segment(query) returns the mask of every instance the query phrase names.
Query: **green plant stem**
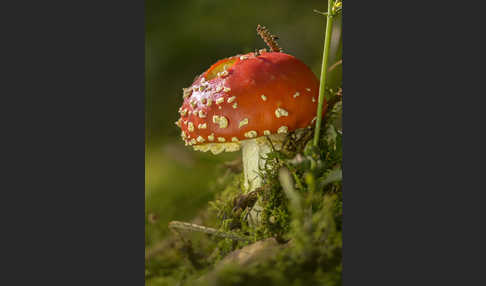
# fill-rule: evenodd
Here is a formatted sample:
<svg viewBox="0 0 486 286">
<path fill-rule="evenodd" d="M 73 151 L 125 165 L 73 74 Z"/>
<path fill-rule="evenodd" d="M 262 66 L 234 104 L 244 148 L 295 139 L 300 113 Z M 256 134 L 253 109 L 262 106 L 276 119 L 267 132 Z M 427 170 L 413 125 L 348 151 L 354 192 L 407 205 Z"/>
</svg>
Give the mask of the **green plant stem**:
<svg viewBox="0 0 486 286">
<path fill-rule="evenodd" d="M 327 76 L 327 69 L 328 59 L 330 48 L 331 37 L 333 20 L 333 16 L 331 12 L 332 7 L 334 0 L 328 0 L 328 8 L 326 17 L 327 17 L 325 37 L 323 55 L 321 71 L 320 80 L 319 94 L 318 103 L 317 117 L 313 142 L 316 147 L 318 146 L 319 140 L 322 117 L 324 100 L 325 100 L 325 89 Z M 328 100 L 330 98 L 326 98 Z"/>
</svg>

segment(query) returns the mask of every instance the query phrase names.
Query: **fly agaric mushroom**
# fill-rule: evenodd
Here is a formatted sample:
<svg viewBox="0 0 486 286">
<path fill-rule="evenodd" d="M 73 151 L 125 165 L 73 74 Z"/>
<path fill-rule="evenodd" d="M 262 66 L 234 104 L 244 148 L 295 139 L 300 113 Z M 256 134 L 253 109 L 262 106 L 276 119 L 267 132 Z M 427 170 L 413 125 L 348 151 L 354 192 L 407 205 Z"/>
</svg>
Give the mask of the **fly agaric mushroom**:
<svg viewBox="0 0 486 286">
<path fill-rule="evenodd" d="M 181 117 L 176 123 L 182 130 L 181 138 L 196 150 L 210 151 L 214 154 L 242 150 L 245 183 L 244 187 L 247 194 L 263 184 L 257 171 L 265 165 L 265 154 L 271 151 L 271 145 L 265 137 L 268 136 L 277 151 L 288 133 L 303 128 L 310 127 L 316 118 L 319 81 L 310 69 L 302 62 L 293 56 L 280 52 L 261 52 L 235 56 L 218 61 L 196 79 L 190 87 L 183 89 L 183 103 L 179 110 Z M 254 211 L 258 212 L 259 207 L 255 206 Z"/>
</svg>

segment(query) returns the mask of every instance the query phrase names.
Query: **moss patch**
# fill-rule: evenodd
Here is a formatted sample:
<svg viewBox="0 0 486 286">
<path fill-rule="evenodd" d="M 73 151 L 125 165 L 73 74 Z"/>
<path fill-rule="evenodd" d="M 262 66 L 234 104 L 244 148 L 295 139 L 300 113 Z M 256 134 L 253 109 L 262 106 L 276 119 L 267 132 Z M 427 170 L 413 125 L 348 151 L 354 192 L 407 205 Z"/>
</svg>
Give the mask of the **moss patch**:
<svg viewBox="0 0 486 286">
<path fill-rule="evenodd" d="M 330 109 L 322 125 L 320 145 L 318 149 L 311 145 L 313 130 L 310 129 L 301 134 L 289 134 L 280 152 L 275 150 L 268 155 L 267 166 L 259 171 L 263 181 L 263 186 L 255 191 L 254 196 L 243 195 L 243 175 L 237 165 L 229 164 L 221 170 L 222 176 L 213 182 L 212 188 L 215 196 L 206 209 L 194 219 L 195 223 L 249 237 L 250 241 L 236 241 L 194 232 L 175 233 L 165 240 L 167 245 L 166 250 L 148 259 L 146 270 L 147 285 L 337 285 L 341 285 L 342 257 L 342 141 L 341 119 L 342 109 L 341 92 L 336 92 L 330 105 Z M 221 264 L 215 269 L 215 265 L 231 252 L 265 238 L 274 238 L 279 243 L 285 246 L 275 255 L 266 259 L 259 259 L 247 265 Z M 247 222 L 247 217 L 255 199 L 260 199 L 263 207 L 262 224 L 257 227 L 250 227 Z"/>
</svg>

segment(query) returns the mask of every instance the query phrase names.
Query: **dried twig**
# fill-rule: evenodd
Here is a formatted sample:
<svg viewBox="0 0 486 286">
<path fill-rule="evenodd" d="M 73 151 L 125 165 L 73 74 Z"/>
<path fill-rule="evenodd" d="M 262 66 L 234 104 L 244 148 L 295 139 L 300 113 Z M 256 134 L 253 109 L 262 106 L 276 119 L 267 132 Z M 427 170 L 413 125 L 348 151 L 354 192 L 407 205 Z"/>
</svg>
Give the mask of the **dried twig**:
<svg viewBox="0 0 486 286">
<path fill-rule="evenodd" d="M 265 26 L 262 26 L 258 24 L 257 29 L 256 29 L 258 34 L 265 42 L 270 48 L 272 52 L 282 52 L 282 49 L 281 49 L 276 41 L 277 37 L 271 34 Z"/>
<path fill-rule="evenodd" d="M 332 71 L 334 69 L 341 64 L 342 64 L 342 59 L 338 61 L 332 65 L 332 66 L 328 68 L 328 72 Z"/>
<path fill-rule="evenodd" d="M 169 228 L 178 231 L 178 230 L 191 231 L 200 232 L 220 237 L 233 239 L 234 240 L 247 241 L 251 241 L 251 239 L 247 237 L 231 232 L 227 232 L 221 231 L 216 229 L 195 224 L 185 222 L 175 221 L 171 221 L 169 224 Z"/>
</svg>

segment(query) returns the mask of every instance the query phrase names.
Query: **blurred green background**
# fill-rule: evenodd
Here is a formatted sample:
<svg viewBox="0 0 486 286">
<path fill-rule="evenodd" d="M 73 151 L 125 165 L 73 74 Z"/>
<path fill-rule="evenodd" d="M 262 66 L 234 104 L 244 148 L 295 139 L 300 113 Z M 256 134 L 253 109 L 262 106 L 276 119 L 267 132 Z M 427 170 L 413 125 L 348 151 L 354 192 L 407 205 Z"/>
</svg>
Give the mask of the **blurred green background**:
<svg viewBox="0 0 486 286">
<path fill-rule="evenodd" d="M 324 12 L 327 8 L 327 1 L 309 0 L 305 1 L 249 0 L 244 1 L 218 0 L 182 0 L 176 1 L 146 0 L 145 70 L 146 94 L 146 246 L 150 247 L 165 237 L 168 233 L 167 224 L 170 220 L 190 220 L 211 200 L 216 190 L 211 188 L 222 169 L 217 167 L 223 162 L 241 156 L 239 152 L 215 156 L 211 154 L 193 151 L 191 147 L 186 147 L 179 137 L 180 131 L 173 123 L 180 117 L 177 111 L 182 102 L 182 88 L 190 86 L 196 75 L 200 74 L 219 59 L 267 47 L 255 32 L 257 24 L 265 25 L 274 34 L 279 37 L 278 41 L 284 52 L 294 55 L 308 65 L 319 78 L 320 73 L 325 24 L 325 18 L 313 12 L 314 8 Z M 332 52 L 330 62 L 331 66 L 340 55 Z M 333 74 L 341 74 L 340 66 Z M 340 43 L 339 39 L 333 39 L 334 43 Z M 334 44 L 333 52 L 338 50 Z M 338 23 L 336 29 L 340 28 Z"/>
</svg>

